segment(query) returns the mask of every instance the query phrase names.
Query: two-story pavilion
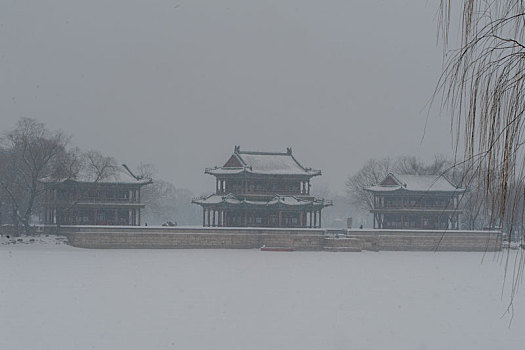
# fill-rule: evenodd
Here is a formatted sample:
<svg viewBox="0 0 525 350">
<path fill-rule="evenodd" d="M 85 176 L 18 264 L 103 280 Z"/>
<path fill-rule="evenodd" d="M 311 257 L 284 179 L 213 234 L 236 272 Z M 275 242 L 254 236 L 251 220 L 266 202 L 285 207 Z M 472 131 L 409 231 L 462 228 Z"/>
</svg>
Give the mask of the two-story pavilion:
<svg viewBox="0 0 525 350">
<path fill-rule="evenodd" d="M 373 194 L 373 208 L 371 212 L 374 216 L 374 228 L 383 229 L 459 229 L 459 216 L 461 212 L 458 208 L 459 197 L 465 190 L 454 186 L 443 176 L 411 175 L 402 175 L 389 173 L 381 183 L 365 189 Z"/>
<path fill-rule="evenodd" d="M 258 227 L 321 227 L 321 212 L 324 207 L 332 205 L 331 201 L 327 201 L 313 197 L 310 193 L 310 181 L 312 177 L 321 176 L 321 171 L 303 167 L 294 157 L 290 147 L 283 153 L 241 151 L 239 146 L 235 146 L 233 154 L 222 167 L 206 168 L 205 173 L 216 177 L 216 189 L 215 194 L 192 201 L 203 207 L 203 226 Z"/>
<path fill-rule="evenodd" d="M 111 176 L 99 181 L 94 181 L 87 177 L 70 178 L 52 182 L 47 188 L 43 201 L 43 216 L 41 220 L 44 224 L 57 225 L 108 225 L 141 226 L 141 210 L 146 206 L 141 201 L 141 190 L 142 186 L 152 183 L 152 179 L 137 177 L 131 173 L 127 167 L 123 166 L 118 168 Z"/>
</svg>

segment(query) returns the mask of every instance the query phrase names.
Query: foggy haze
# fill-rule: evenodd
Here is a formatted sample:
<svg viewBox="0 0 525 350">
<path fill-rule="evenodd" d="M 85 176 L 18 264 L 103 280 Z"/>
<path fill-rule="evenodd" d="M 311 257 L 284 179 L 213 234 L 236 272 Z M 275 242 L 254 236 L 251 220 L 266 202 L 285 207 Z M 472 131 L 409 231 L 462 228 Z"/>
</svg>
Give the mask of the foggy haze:
<svg viewBox="0 0 525 350">
<path fill-rule="evenodd" d="M 345 179 L 369 158 L 408 154 L 430 159 L 436 153 L 451 154 L 450 117 L 434 109 L 430 111 L 425 137 L 422 141 L 428 110 L 426 104 L 431 96 L 442 67 L 442 49 L 435 44 L 437 2 L 416 1 L 310 1 L 300 0 L 247 2 L 234 0 L 216 1 L 32 1 L 6 1 L 0 2 L 0 114 L 2 130 L 11 129 L 20 117 L 30 117 L 73 135 L 73 143 L 84 149 L 97 149 L 133 166 L 142 161 L 154 164 L 160 177 L 199 193 L 213 190 L 213 179 L 203 174 L 205 167 L 224 164 L 236 144 L 247 150 L 283 151 L 290 146 L 303 165 L 323 170 L 323 175 L 316 183 L 326 183 L 332 190 L 343 191 Z"/>
<path fill-rule="evenodd" d="M 525 14 L 504 17 L 524 9 L 525 0 L 510 11 L 511 2 L 474 2 L 471 18 L 467 1 L 387 0 L 222 0 L 0 0 L 0 306 L 0 350 L 53 349 L 264 349 L 515 350 L 524 348 L 525 308 L 522 285 L 525 268 L 525 185 L 523 121 L 524 80 L 516 79 L 524 70 Z M 453 136 L 472 148 L 472 159 L 442 176 L 454 157 Z M 469 101 L 466 113 L 441 95 L 431 107 L 430 102 L 442 72 L 453 101 Z M 447 18 L 449 6 L 453 7 L 449 29 L 451 46 L 438 39 L 438 13 Z M 455 122 L 472 133 L 451 134 L 452 115 L 440 110 L 441 104 L 456 112 Z M 506 37 L 507 30 L 517 23 L 518 42 Z M 506 63 L 495 52 L 511 52 Z M 453 59 L 444 67 L 445 51 Z M 505 16 L 491 18 L 492 10 Z"/>
</svg>

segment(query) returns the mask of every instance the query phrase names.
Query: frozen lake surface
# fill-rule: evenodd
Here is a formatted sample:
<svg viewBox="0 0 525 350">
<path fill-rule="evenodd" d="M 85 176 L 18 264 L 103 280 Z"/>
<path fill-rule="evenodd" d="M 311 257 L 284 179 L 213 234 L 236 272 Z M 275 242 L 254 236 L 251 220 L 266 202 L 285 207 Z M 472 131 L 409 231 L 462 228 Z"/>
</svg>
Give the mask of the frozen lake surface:
<svg viewBox="0 0 525 350">
<path fill-rule="evenodd" d="M 501 295 L 503 267 L 501 254 L 488 253 L 483 262 L 481 253 L 373 252 L 350 253 L 300 252 L 283 253 L 248 250 L 84 250 L 51 243 L 0 245 L 0 349 L 244 349 L 519 349 L 525 349 L 525 293 L 520 292 L 514 305 L 514 319 L 509 329 L 510 316 L 504 314 L 509 298 Z"/>
</svg>

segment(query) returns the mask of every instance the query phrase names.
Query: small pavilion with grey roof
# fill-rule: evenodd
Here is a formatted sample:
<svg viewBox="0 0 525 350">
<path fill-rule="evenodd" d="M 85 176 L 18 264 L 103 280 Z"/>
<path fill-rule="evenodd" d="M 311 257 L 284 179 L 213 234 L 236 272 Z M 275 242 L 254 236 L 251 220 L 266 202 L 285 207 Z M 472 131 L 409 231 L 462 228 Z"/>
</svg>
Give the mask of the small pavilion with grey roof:
<svg viewBox="0 0 525 350">
<path fill-rule="evenodd" d="M 310 193 L 310 181 L 312 177 L 321 176 L 321 171 L 304 167 L 294 158 L 291 147 L 285 152 L 263 152 L 241 151 L 239 146 L 235 146 L 234 152 L 222 167 L 206 168 L 205 173 L 214 176 L 216 180 L 215 193 L 209 196 L 196 199 L 192 202 L 203 207 L 203 226 L 254 227 L 321 227 L 321 212 L 324 207 L 332 205 L 331 201 L 315 198 Z"/>
<path fill-rule="evenodd" d="M 404 175 L 389 173 L 382 182 L 376 185 L 366 188 L 373 196 L 373 208 L 371 212 L 374 216 L 373 227 L 379 229 L 422 229 L 426 230 L 439 229 L 459 229 L 459 216 L 461 212 L 458 207 L 460 197 L 466 190 L 455 186 L 443 176 L 425 175 Z"/>
</svg>

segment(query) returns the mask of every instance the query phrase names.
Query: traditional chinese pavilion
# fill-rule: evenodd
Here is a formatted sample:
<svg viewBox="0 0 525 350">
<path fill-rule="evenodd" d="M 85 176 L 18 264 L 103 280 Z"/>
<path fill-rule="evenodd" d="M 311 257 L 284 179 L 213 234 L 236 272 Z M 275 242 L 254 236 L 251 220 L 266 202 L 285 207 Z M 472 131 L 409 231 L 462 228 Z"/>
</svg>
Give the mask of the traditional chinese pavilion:
<svg viewBox="0 0 525 350">
<path fill-rule="evenodd" d="M 65 179 L 55 182 L 48 186 L 43 200 L 43 215 L 42 220 L 43 224 L 64 225 L 110 225 L 141 226 L 141 210 L 146 206 L 141 201 L 141 190 L 142 186 L 152 183 L 152 179 L 136 177 L 127 167 L 123 166 L 105 180 L 93 181 L 87 178 Z"/>
<path fill-rule="evenodd" d="M 444 176 L 410 175 L 401 175 L 389 173 L 381 183 L 365 189 L 373 194 L 373 202 L 374 228 L 381 229 L 421 229 L 425 230 L 438 229 L 459 229 L 459 216 L 461 212 L 458 208 L 459 197 L 465 190 L 454 186 Z"/>
<path fill-rule="evenodd" d="M 203 226 L 256 227 L 321 227 L 321 212 L 324 207 L 332 205 L 331 201 L 327 201 L 313 197 L 310 193 L 310 181 L 312 177 L 321 176 L 321 171 L 303 167 L 294 157 L 290 147 L 283 153 L 241 151 L 239 146 L 235 146 L 233 154 L 222 167 L 206 168 L 205 173 L 216 177 L 216 189 L 215 194 L 192 201 L 203 207 Z"/>
</svg>

